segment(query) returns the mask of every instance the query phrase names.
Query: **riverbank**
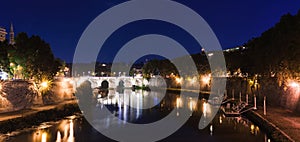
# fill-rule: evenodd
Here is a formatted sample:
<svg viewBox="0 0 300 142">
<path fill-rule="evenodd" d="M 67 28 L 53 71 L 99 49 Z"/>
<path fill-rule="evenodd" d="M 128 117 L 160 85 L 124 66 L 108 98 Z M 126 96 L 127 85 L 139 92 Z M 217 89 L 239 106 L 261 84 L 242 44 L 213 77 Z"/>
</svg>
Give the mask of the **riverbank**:
<svg viewBox="0 0 300 142">
<path fill-rule="evenodd" d="M 175 88 L 167 88 L 167 91 L 172 92 L 178 93 L 182 92 L 191 93 L 195 93 L 206 94 L 208 95 L 212 92 L 208 91 L 201 91 L 189 89 L 185 89 Z"/>
<path fill-rule="evenodd" d="M 272 142 L 295 142 L 297 137 L 299 138 L 296 133 L 293 133 L 298 131 L 300 131 L 299 127 L 298 129 L 290 130 L 286 133 L 283 128 L 286 127 L 295 127 L 291 124 L 287 122 L 283 119 L 282 118 L 284 114 L 270 114 L 266 116 L 263 115 L 263 111 L 261 111 L 262 109 L 257 110 L 259 111 L 254 111 L 252 110 L 247 112 L 243 114 L 245 116 L 251 121 L 263 129 L 270 138 Z M 283 125 L 278 125 L 278 124 L 282 124 Z M 300 139 L 298 139 L 298 140 L 299 141 Z"/>
<path fill-rule="evenodd" d="M 73 114 L 81 111 L 78 109 L 77 100 L 70 100 L 50 105 L 42 106 L 35 106 L 29 109 L 18 111 L 6 113 L 0 113 L 0 133 L 5 134 L 13 131 L 18 130 L 25 128 L 30 128 L 33 126 L 37 126 L 43 122 L 52 121 L 56 121 L 62 119 L 67 116 L 73 115 Z M 255 123 L 267 133 L 270 137 L 271 141 L 279 142 L 294 141 L 300 140 L 300 136 L 298 134 L 300 131 L 300 117 L 291 112 L 281 109 L 268 108 L 268 112 L 267 116 L 264 116 L 261 107 L 256 111 L 251 111 L 244 114 L 248 119 Z M 184 91 L 179 89 L 171 89 L 174 91 Z"/>
<path fill-rule="evenodd" d="M 80 111 L 76 100 L 70 100 L 61 103 L 50 105 L 33 107 L 30 109 L 22 110 L 13 112 L 5 113 L 1 113 L 0 116 L 0 133 L 3 134 L 9 133 L 13 131 L 20 130 L 26 128 L 30 128 L 34 126 L 38 126 L 40 124 L 44 122 L 51 121 L 56 121 L 62 119 L 67 116 L 73 115 L 75 113 L 79 113 Z"/>
<path fill-rule="evenodd" d="M 250 111 L 244 114 L 244 116 L 254 123 L 256 124 L 264 130 L 271 139 L 272 142 L 300 142 L 300 115 L 297 115 L 296 113 L 286 109 L 282 108 L 268 107 L 267 110 L 267 116 L 263 115 L 263 108 L 259 106 L 257 111 Z M 197 93 L 197 91 L 193 90 L 183 90 L 175 88 L 168 88 L 167 91 L 174 92 L 178 92 Z M 210 95 L 210 92 L 201 91 L 200 93 L 206 94 Z"/>
<path fill-rule="evenodd" d="M 299 136 L 300 130 L 300 115 L 294 112 L 283 108 L 277 107 L 267 107 L 267 114 L 265 117 L 263 114 L 263 110 L 262 108 L 258 108 L 257 113 L 264 117 L 267 120 L 271 122 L 275 125 L 284 133 L 291 137 L 291 139 L 297 142 L 300 142 L 300 134 Z"/>
</svg>

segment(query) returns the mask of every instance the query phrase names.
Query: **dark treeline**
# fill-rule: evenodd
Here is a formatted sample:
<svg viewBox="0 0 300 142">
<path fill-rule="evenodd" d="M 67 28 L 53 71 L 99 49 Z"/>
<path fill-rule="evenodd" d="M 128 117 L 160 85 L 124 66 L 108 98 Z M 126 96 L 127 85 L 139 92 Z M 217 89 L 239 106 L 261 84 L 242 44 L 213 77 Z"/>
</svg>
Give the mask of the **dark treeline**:
<svg viewBox="0 0 300 142">
<path fill-rule="evenodd" d="M 260 37 L 253 38 L 243 45 L 246 49 L 233 50 L 235 51 L 224 52 L 226 62 L 227 70 L 233 72 L 239 70 L 244 73 L 247 73 L 251 76 L 258 74 L 264 77 L 276 77 L 281 79 L 295 77 L 299 76 L 298 73 L 300 69 L 300 9 L 298 14 L 294 16 L 290 14 L 283 15 L 278 23 L 273 27 L 263 33 L 262 33 Z M 169 61 L 165 60 L 157 61 L 159 60 L 154 60 L 147 63 L 144 67 L 144 73 L 147 74 L 156 72 L 158 67 L 161 74 L 168 74 L 172 72 L 176 73 L 176 69 L 173 64 Z M 208 72 L 210 70 L 206 55 L 203 53 L 191 55 L 197 66 L 199 73 Z M 181 60 L 179 58 L 174 60 Z"/>
<path fill-rule="evenodd" d="M 273 27 L 263 33 L 262 33 L 260 37 L 254 38 L 249 41 L 244 45 L 247 49 L 243 52 L 239 52 L 230 54 L 226 56 L 227 62 L 232 69 L 241 68 L 242 72 L 246 72 L 252 74 L 260 74 L 264 76 L 274 76 L 280 78 L 293 78 L 297 77 L 300 67 L 300 9 L 298 14 L 294 16 L 290 14 L 283 15 L 278 23 Z"/>
<path fill-rule="evenodd" d="M 253 38 L 243 45 L 236 49 L 224 52 L 224 56 L 226 61 L 227 71 L 232 74 L 238 72 L 248 75 L 248 78 L 229 78 L 229 81 L 239 80 L 248 82 L 252 82 L 252 85 L 257 83 L 256 89 L 252 89 L 251 85 L 248 85 L 252 91 L 248 94 L 254 94 L 258 95 L 259 102 L 262 101 L 263 96 L 267 96 L 269 103 L 276 106 L 280 105 L 300 112 L 300 98 L 295 98 L 298 94 L 288 84 L 289 80 L 300 81 L 300 9 L 296 15 L 286 14 L 281 17 L 280 21 L 271 28 L 261 34 L 259 37 Z M 167 75 L 171 73 L 178 73 L 172 63 L 165 60 L 160 61 L 150 61 L 145 65 L 143 70 L 145 74 L 154 73 L 158 67 L 160 75 Z M 209 66 L 207 59 L 206 54 L 200 53 L 191 56 L 197 65 L 199 75 L 200 74 L 211 72 Z M 227 84 L 227 88 L 229 87 L 236 90 L 237 85 L 231 84 Z"/>
</svg>

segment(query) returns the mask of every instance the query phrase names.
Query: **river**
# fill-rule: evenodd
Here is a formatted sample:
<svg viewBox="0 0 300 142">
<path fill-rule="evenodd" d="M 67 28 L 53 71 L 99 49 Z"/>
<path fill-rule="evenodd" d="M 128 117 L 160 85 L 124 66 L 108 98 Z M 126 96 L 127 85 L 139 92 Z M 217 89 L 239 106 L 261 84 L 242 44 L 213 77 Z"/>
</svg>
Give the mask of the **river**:
<svg viewBox="0 0 300 142">
<path fill-rule="evenodd" d="M 174 142 L 172 141 L 185 141 L 194 142 L 198 141 L 231 142 L 270 142 L 265 133 L 258 127 L 244 117 L 225 117 L 220 111 L 214 118 L 205 129 L 198 129 L 198 124 L 204 109 L 202 104 L 206 102 L 205 98 L 199 97 L 198 101 L 187 97 L 183 98 L 177 93 L 171 93 L 169 92 L 165 94 L 157 92 L 153 92 L 124 90 L 124 92 L 118 92 L 114 90 L 110 90 L 108 97 L 97 99 L 96 109 L 101 110 L 103 107 L 107 107 L 116 118 L 119 118 L 119 123 L 112 123 L 114 118 L 108 117 L 100 121 L 99 124 L 103 129 L 109 129 L 111 125 L 119 125 L 121 126 L 128 122 L 138 124 L 145 124 L 161 120 L 163 118 L 169 114 L 173 109 L 188 109 L 194 112 L 193 113 L 185 124 L 174 133 L 160 141 Z M 77 114 L 56 122 L 47 122 L 40 125 L 40 126 L 12 133 L 6 140 L 10 142 L 96 142 L 100 141 L 107 142 L 113 141 L 95 130 L 81 114 Z M 145 106 L 156 106 L 151 108 L 145 109 Z M 205 109 L 209 110 L 210 104 Z M 130 107 L 127 105 L 134 106 L 136 107 Z M 206 113 L 210 111 L 205 110 Z"/>
</svg>

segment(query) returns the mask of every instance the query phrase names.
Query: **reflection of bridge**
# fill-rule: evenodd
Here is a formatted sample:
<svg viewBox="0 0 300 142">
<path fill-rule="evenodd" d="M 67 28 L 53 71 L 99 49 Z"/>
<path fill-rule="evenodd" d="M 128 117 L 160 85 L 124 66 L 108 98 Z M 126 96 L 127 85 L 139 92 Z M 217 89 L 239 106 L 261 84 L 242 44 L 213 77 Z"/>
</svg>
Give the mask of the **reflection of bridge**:
<svg viewBox="0 0 300 142">
<path fill-rule="evenodd" d="M 107 81 L 109 85 L 109 88 L 116 88 L 119 84 L 123 84 L 125 88 L 129 87 L 132 87 L 133 85 L 140 86 L 147 85 L 149 84 L 147 80 L 141 77 L 130 77 L 126 76 L 116 77 L 97 77 L 85 76 L 87 77 L 82 77 L 74 78 L 74 80 L 76 83 L 76 87 L 79 87 L 81 83 L 83 83 L 85 81 L 90 81 L 92 86 L 91 87 L 93 88 L 101 86 L 101 85 L 103 81 Z"/>
</svg>

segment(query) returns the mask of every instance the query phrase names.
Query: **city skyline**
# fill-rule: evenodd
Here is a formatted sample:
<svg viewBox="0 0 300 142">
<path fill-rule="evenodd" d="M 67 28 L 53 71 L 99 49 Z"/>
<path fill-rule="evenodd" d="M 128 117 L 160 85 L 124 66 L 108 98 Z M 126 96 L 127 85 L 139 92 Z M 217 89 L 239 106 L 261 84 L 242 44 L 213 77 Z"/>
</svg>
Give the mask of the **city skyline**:
<svg viewBox="0 0 300 142">
<path fill-rule="evenodd" d="M 68 0 L 39 1 L 35 0 L 22 1 L 10 0 L 1 3 L 0 24 L 0 142 L 52 142 L 145 141 L 180 141 L 265 142 L 294 142 L 300 140 L 300 135 L 296 135 L 300 130 L 300 1 L 262 1 L 254 0 L 234 1 L 160 0 L 132 0 L 128 1 L 118 0 L 111 1 L 105 0 L 72 1 Z"/>
<path fill-rule="evenodd" d="M 38 35 L 50 44 L 55 56 L 64 60 L 71 63 L 78 40 L 84 30 L 92 20 L 107 9 L 125 1 L 118 0 L 113 2 L 109 1 L 89 1 L 84 3 L 67 1 L 60 2 L 58 1 L 46 2 L 30 1 L 22 2 L 13 0 L 2 3 L 6 5 L 3 10 L 8 11 L 1 14 L 0 26 L 9 29 L 10 23 L 14 24 L 15 34 L 22 32 L 26 32 L 30 35 Z M 248 1 L 238 2 L 240 1 L 224 2 L 208 1 L 200 2 L 194 0 L 189 2 L 181 1 L 177 1 L 193 9 L 205 19 L 214 31 L 219 39 L 223 49 L 235 47 L 243 44 L 254 37 L 258 37 L 263 32 L 274 26 L 279 21 L 281 16 L 287 13 L 296 14 L 299 9 L 300 2 L 275 1 L 275 2 Z M 111 41 L 107 41 L 106 47 L 109 51 L 104 52 L 100 60 L 105 62 L 111 60 L 113 54 L 117 52 L 122 45 L 132 38 L 142 34 L 157 33 L 172 36 L 168 31 L 164 30 L 168 25 L 159 23 L 154 21 L 147 22 L 137 22 L 133 24 L 122 27 L 116 34 L 116 36 L 111 38 Z M 196 53 L 200 52 L 199 46 L 192 39 L 184 37 L 185 35 L 184 31 L 177 30 L 177 35 L 172 37 L 181 39 L 186 48 L 190 48 L 190 53 Z M 186 47 L 187 45 L 191 47 Z"/>
</svg>

